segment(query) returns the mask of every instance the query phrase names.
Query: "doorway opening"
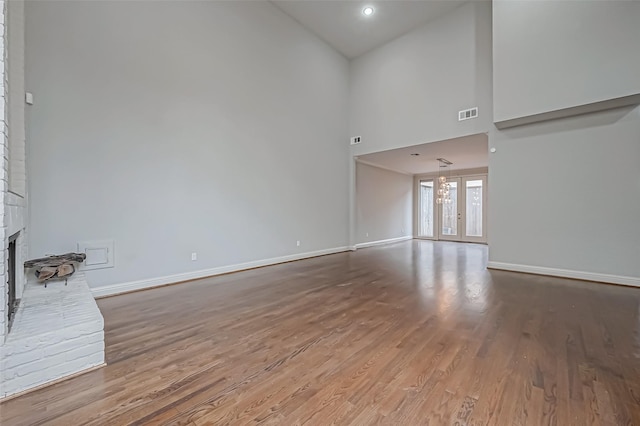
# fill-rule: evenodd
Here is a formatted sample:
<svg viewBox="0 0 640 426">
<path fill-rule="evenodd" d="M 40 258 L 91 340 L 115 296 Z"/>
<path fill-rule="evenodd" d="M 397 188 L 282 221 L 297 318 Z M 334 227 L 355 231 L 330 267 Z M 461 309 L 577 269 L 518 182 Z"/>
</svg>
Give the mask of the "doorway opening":
<svg viewBox="0 0 640 426">
<path fill-rule="evenodd" d="M 486 243 L 487 239 L 488 148 L 488 136 L 484 133 L 363 155 L 356 158 L 358 162 L 413 177 L 413 238 L 478 243 Z M 443 174 L 446 178 L 448 194 L 446 203 L 438 203 L 440 184 L 439 179 Z M 442 171 L 440 159 L 447 160 L 446 168 Z M 360 214 L 365 208 L 360 202 L 357 209 Z M 378 210 L 389 205 L 388 201 L 382 206 L 377 206 Z M 358 228 L 362 225 L 358 217 Z M 376 188 L 375 193 L 381 192 Z"/>
</svg>

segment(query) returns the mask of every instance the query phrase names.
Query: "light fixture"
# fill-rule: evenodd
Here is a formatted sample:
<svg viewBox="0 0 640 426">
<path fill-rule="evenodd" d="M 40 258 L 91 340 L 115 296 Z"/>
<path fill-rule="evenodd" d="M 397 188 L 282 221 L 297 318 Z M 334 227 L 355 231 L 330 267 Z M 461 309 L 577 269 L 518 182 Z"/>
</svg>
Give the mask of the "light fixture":
<svg viewBox="0 0 640 426">
<path fill-rule="evenodd" d="M 371 16 L 374 12 L 374 8 L 370 6 L 366 6 L 362 11 L 362 13 L 366 16 Z"/>
<path fill-rule="evenodd" d="M 450 194 L 450 185 L 447 181 L 447 178 L 442 171 L 442 169 L 448 169 L 449 166 L 453 164 L 453 163 L 443 158 L 438 158 L 437 160 L 439 165 L 438 178 L 438 185 L 436 203 L 439 204 L 449 204 L 452 202 Z"/>
</svg>

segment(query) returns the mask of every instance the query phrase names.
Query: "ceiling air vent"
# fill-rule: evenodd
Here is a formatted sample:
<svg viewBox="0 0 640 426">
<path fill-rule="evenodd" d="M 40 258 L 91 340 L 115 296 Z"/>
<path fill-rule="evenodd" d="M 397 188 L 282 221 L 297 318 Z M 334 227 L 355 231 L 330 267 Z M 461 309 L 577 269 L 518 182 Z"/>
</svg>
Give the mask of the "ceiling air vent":
<svg viewBox="0 0 640 426">
<path fill-rule="evenodd" d="M 470 119 L 477 118 L 478 114 L 478 107 L 468 109 L 459 111 L 458 120 L 461 121 Z"/>
</svg>

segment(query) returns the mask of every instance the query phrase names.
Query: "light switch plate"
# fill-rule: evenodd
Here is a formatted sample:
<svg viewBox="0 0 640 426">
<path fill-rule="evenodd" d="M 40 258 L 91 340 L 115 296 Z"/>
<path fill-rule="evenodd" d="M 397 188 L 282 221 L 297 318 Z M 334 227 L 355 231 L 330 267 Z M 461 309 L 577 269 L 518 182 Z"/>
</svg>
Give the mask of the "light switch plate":
<svg viewBox="0 0 640 426">
<path fill-rule="evenodd" d="M 77 251 L 80 253 L 85 253 L 87 256 L 84 263 L 80 266 L 80 270 L 91 270 L 109 268 L 114 268 L 114 240 L 98 240 L 96 241 L 86 241 L 77 243 Z"/>
</svg>

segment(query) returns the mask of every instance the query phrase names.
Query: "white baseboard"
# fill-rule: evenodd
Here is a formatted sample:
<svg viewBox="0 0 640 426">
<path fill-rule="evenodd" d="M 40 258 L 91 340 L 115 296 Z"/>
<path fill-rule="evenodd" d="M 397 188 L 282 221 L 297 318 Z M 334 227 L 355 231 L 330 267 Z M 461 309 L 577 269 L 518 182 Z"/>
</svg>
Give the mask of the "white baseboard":
<svg viewBox="0 0 640 426">
<path fill-rule="evenodd" d="M 640 287 L 640 278 L 636 277 L 622 276 L 581 271 L 569 270 L 554 268 L 524 265 L 489 261 L 486 268 L 510 271 L 552 276 L 607 283 L 623 285 L 629 286 Z"/>
<path fill-rule="evenodd" d="M 403 236 L 405 237 L 400 237 L 382 240 L 375 241 L 371 242 L 359 243 L 355 245 L 355 249 L 359 249 L 369 247 L 380 245 L 388 244 L 397 242 L 410 240 L 413 239 L 413 236 Z"/>
<path fill-rule="evenodd" d="M 225 266 L 159 277 L 103 286 L 91 289 L 92 293 L 95 298 L 105 297 L 145 289 L 191 280 L 204 278 L 234 272 L 282 263 L 309 258 L 348 251 L 352 248 L 344 245 L 344 247 L 340 247 L 290 255 Z"/>
</svg>

